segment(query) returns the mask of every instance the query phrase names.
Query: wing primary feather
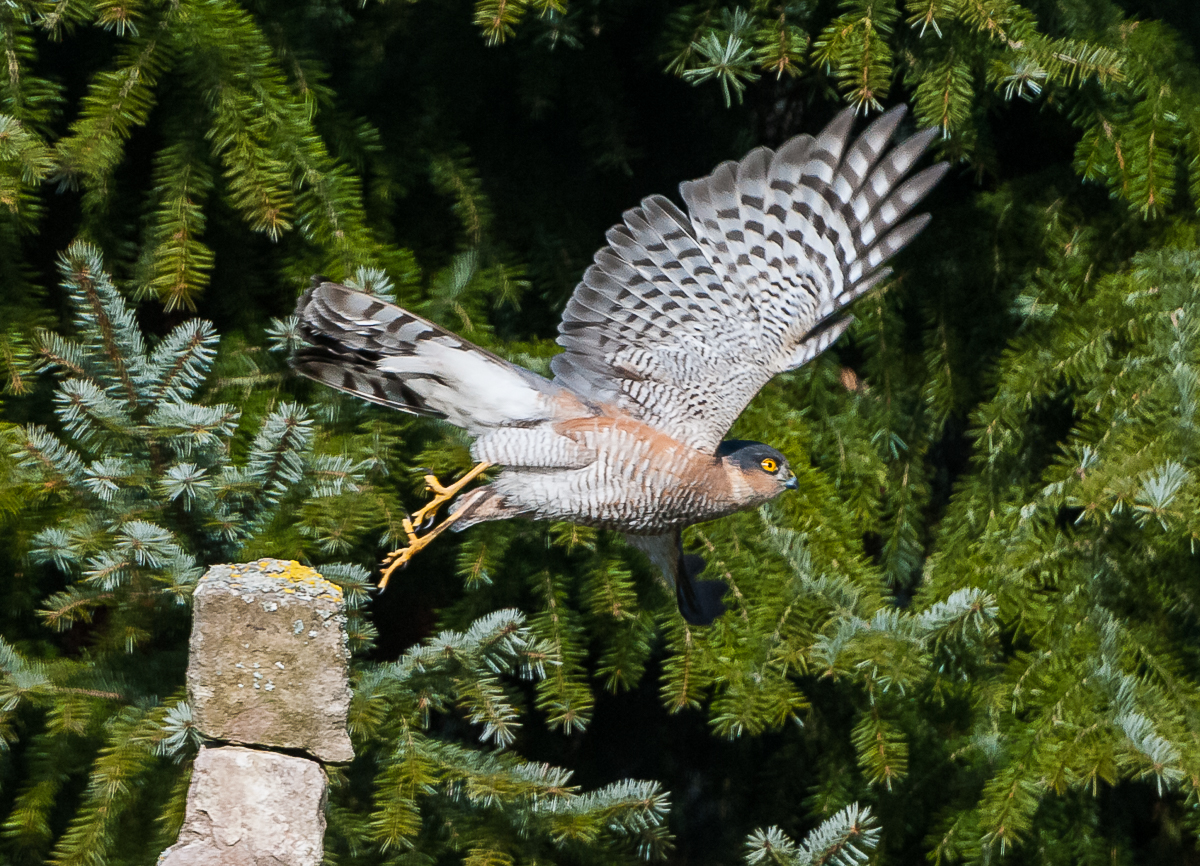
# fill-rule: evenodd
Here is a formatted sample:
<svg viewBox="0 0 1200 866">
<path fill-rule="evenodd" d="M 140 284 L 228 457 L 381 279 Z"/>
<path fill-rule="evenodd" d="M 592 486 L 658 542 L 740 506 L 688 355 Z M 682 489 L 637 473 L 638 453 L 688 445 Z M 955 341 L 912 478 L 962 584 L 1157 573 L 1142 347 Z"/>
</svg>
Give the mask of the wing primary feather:
<svg viewBox="0 0 1200 866">
<path fill-rule="evenodd" d="M 848 329 L 855 319 L 849 315 L 826 319 L 821 326 L 805 337 L 796 347 L 786 367 L 789 370 L 798 368 L 820 354 Z"/>
<path fill-rule="evenodd" d="M 695 235 L 691 227 L 691 223 L 687 216 L 669 199 L 661 195 L 651 195 L 642 200 L 642 207 L 648 214 L 653 209 L 659 212 L 666 218 L 674 222 L 678 229 L 694 239 Z"/>
<path fill-rule="evenodd" d="M 861 134 L 842 159 L 838 172 L 831 186 L 836 196 L 844 203 L 849 203 L 864 181 L 891 139 L 896 128 L 906 113 L 906 106 L 899 105 L 881 115 Z"/>
<path fill-rule="evenodd" d="M 863 260 L 854 264 L 851 269 L 851 274 L 855 282 L 871 272 L 895 253 L 908 244 L 929 222 L 932 217 L 928 214 L 921 214 L 912 218 L 893 230 L 880 241 L 874 245 Z"/>
<path fill-rule="evenodd" d="M 814 140 L 810 135 L 802 134 L 790 139 L 775 152 L 768 170 L 770 184 L 783 183 L 793 186 L 798 182 L 800 172 L 808 159 Z"/>
<path fill-rule="evenodd" d="M 722 580 L 697 580 L 706 565 L 700 556 L 683 553 L 681 531 L 677 529 L 659 535 L 624 535 L 627 543 L 646 554 L 653 565 L 659 568 L 667 585 L 674 590 L 681 615 L 691 625 L 709 625 L 726 610 L 722 598 L 729 586 Z"/>
<path fill-rule="evenodd" d="M 860 231 L 860 251 L 870 249 L 878 238 L 907 214 L 942 178 L 949 167 L 948 163 L 941 163 L 924 170 L 915 175 L 896 188 L 883 202 L 878 205 L 869 219 L 862 223 Z"/>
<path fill-rule="evenodd" d="M 880 202 L 886 198 L 892 188 L 899 182 L 939 133 L 936 127 L 916 134 L 903 142 L 886 155 L 872 172 L 850 204 L 849 209 L 860 222 L 866 220 Z"/>
<path fill-rule="evenodd" d="M 804 170 L 805 175 L 810 174 L 825 184 L 832 183 L 853 124 L 854 112 L 853 108 L 846 108 L 839 113 L 814 140 Z"/>
<path fill-rule="evenodd" d="M 835 309 L 841 309 L 846 307 L 855 300 L 865 295 L 894 273 L 891 267 L 882 267 L 866 277 L 854 283 L 851 289 L 839 296 Z"/>
<path fill-rule="evenodd" d="M 687 213 L 659 195 L 646 198 L 607 233 L 608 245 L 597 254 L 565 311 L 558 342 L 567 350 L 551 364 L 557 381 L 596 402 L 609 402 L 687 445 L 711 454 L 752 396 L 775 374 L 809 360 L 829 345 L 850 324 L 845 308 L 887 278 L 886 262 L 924 227 L 928 218 L 910 212 L 948 170 L 943 164 L 906 176 L 938 133 L 929 129 L 893 146 L 891 140 L 906 114 L 902 106 L 882 114 L 852 139 L 853 110 L 842 111 L 817 137 L 797 136 L 774 150 L 756 147 L 739 162 L 722 162 L 708 176 L 679 184 Z"/>
</svg>

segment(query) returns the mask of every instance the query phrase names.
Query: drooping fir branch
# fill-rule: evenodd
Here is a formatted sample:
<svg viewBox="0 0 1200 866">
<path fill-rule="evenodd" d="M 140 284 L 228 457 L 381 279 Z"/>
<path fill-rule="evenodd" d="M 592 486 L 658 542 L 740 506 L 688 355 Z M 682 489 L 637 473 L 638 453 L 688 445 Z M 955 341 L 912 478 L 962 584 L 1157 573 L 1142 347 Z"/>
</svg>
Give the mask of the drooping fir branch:
<svg viewBox="0 0 1200 866">
<path fill-rule="evenodd" d="M 367 225 L 358 178 L 331 156 L 314 127 L 312 86 L 293 87 L 288 71 L 313 77 L 296 61 L 281 69 L 286 46 L 279 51 L 267 41 L 258 22 L 236 2 L 189 2 L 131 7 L 128 3 L 64 4 L 38 9 L 33 19 L 15 9 L 0 15 L 6 74 L 0 81 L 5 105 L 0 111 L 7 132 L 0 134 L 0 201 L 27 223 L 35 216 L 39 185 L 47 178 L 83 186 L 85 234 L 107 238 L 114 194 L 113 173 L 131 159 L 125 148 L 135 130 L 162 120 L 163 145 L 154 158 L 156 214 L 148 225 L 141 272 L 142 290 L 158 296 L 170 307 L 191 306 L 204 287 L 213 262 L 202 237 L 213 193 L 233 205 L 250 227 L 275 239 L 296 227 L 325 260 L 323 271 L 343 276 L 386 255 Z M 95 70 L 69 130 L 49 149 L 60 92 L 34 71 L 38 60 L 36 32 L 45 29 L 68 41 L 79 24 L 94 24 L 114 32 L 116 48 L 110 62 Z M 159 93 L 170 87 L 173 99 L 159 106 Z"/>
<path fill-rule="evenodd" d="M 1157 792 L 1195 797 L 1200 770 L 1200 705 L 1189 663 L 1178 654 L 1179 635 L 1190 632 L 1190 615 L 1179 604 L 1177 577 L 1192 566 L 1197 535 L 1191 479 L 1196 475 L 1195 393 L 1200 345 L 1197 308 L 1200 262 L 1191 248 L 1142 254 L 1114 272 L 1095 274 L 1095 239 L 1059 224 L 1047 235 L 1054 255 L 1018 300 L 1026 325 L 1000 361 L 996 391 L 974 414 L 977 471 L 959 490 L 943 523 L 939 548 L 927 569 L 930 595 L 946 597 L 965 582 L 995 597 L 998 621 L 1023 642 L 1023 650 L 1004 659 L 1002 674 L 984 693 L 976 731 L 957 759 L 965 767 L 990 767 L 981 787 L 946 806 L 935 845 L 939 851 L 969 853 L 975 859 L 1021 849 L 1041 833 L 1048 803 L 1076 791 L 1089 801 L 1100 789 L 1133 779 L 1149 782 Z M 1035 467 L 1019 457 L 1042 432 L 1035 408 L 1051 400 L 1069 400 L 1075 420 L 1055 446 L 1056 456 Z"/>
<path fill-rule="evenodd" d="M 171 46 L 154 27 L 146 35 L 134 38 L 123 47 L 115 70 L 98 73 L 82 103 L 81 113 L 68 134 L 56 144 L 57 169 L 61 180 L 83 179 L 90 187 L 103 189 L 109 182 L 110 176 L 123 155 L 123 147 L 133 130 L 145 124 L 155 103 L 154 86 L 170 62 Z M 171 23 L 165 19 L 160 26 L 165 30 Z"/>
<path fill-rule="evenodd" d="M 81 807 L 55 847 L 50 862 L 64 866 L 85 865 L 103 861 L 114 846 L 116 825 L 146 787 L 133 781 L 156 770 L 173 769 L 166 758 L 194 753 L 200 738 L 190 726 L 190 713 L 180 695 L 176 696 L 149 710 L 126 706 L 108 721 L 106 742 L 95 761 Z M 143 844 L 148 851 L 171 841 L 166 833 L 146 832 Z M 176 786 L 176 799 L 181 800 L 185 791 Z M 178 810 L 181 804 L 175 803 L 172 808 Z"/>
<path fill-rule="evenodd" d="M 575 612 L 567 601 L 568 576 L 544 570 L 530 576 L 531 589 L 539 600 L 539 611 L 531 621 L 530 628 L 546 644 L 550 669 L 537 685 L 539 709 L 547 714 L 548 723 L 567 732 L 583 730 L 590 720 L 593 709 L 593 696 L 586 684 L 583 663 L 585 651 L 583 630 Z"/>
<path fill-rule="evenodd" d="M 570 783 L 570 771 L 522 760 L 503 748 L 512 743 L 519 717 L 506 678 L 512 675 L 538 680 L 552 674 L 557 663 L 550 643 L 537 635 L 516 610 L 499 610 L 476 621 L 465 631 L 445 631 L 406 652 L 397 663 L 364 666 L 351 704 L 350 733 L 378 766 L 373 813 L 339 822 L 336 832 L 344 835 L 357 825 L 383 851 L 410 847 L 431 856 L 446 847 L 445 836 L 429 831 L 428 814 L 459 827 L 455 848 L 489 852 L 498 859 L 602 842 L 615 859 L 658 859 L 669 843 L 665 822 L 669 801 L 656 783 L 627 780 L 584 794 Z M 428 732 L 436 714 L 458 713 L 477 729 L 481 741 L 497 744 L 500 750 L 485 752 L 433 738 Z M 634 858 L 620 856 L 629 847 Z"/>
<path fill-rule="evenodd" d="M 536 15 L 545 16 L 556 13 L 560 14 L 565 11 L 565 3 L 561 0 L 475 0 L 475 23 L 482 31 L 488 44 L 500 44 L 513 35 L 516 25 L 529 11 Z"/>
<path fill-rule="evenodd" d="M 777 17 L 767 19 L 764 26 L 754 35 L 759 45 L 754 58 L 766 73 L 773 73 L 778 80 L 785 74 L 793 77 L 801 75 L 804 69 L 805 56 L 810 40 L 808 33 L 794 21 L 800 16 L 788 14 L 792 10 L 785 4 L 779 4 Z"/>
<path fill-rule="evenodd" d="M 48 124 L 62 101 L 62 85 L 31 71 L 36 58 L 35 35 L 43 21 L 28 14 L 29 10 L 12 3 L 0 11 L 0 33 L 4 61 L 0 78 L 0 92 L 3 100 L 4 112 L 27 124 L 41 136 L 46 134 Z"/>
<path fill-rule="evenodd" d="M 0 115 L 0 205 L 7 209 L 10 215 L 17 218 L 19 225 L 25 229 L 32 228 L 38 212 L 38 201 L 35 195 L 36 187 L 49 176 L 53 163 L 50 151 L 40 137 L 28 129 L 20 120 L 10 115 Z"/>
<path fill-rule="evenodd" d="M 362 211 L 360 185 L 352 173 L 332 159 L 312 123 L 312 105 L 307 87 L 297 95 L 278 63 L 276 53 L 250 14 L 233 3 L 197 4 L 189 40 L 210 55 L 197 69 L 205 78 L 204 90 L 213 107 L 211 141 L 224 169 L 234 203 L 254 228 L 275 238 L 295 225 L 310 242 L 329 253 L 332 272 L 343 276 L 372 261 L 375 244 Z"/>
<path fill-rule="evenodd" d="M 139 279 L 143 294 L 159 297 L 168 311 L 192 304 L 196 295 L 206 287 L 214 262 L 212 250 L 202 241 L 206 221 L 204 206 L 214 186 L 211 170 L 192 142 L 179 142 L 167 146 L 157 155 L 154 176 L 158 201 L 142 262 L 143 276 Z"/>
<path fill-rule="evenodd" d="M 841 4 L 845 12 L 826 26 L 814 43 L 814 60 L 832 72 L 851 105 L 861 110 L 882 108 L 881 98 L 887 98 L 892 71 L 892 51 L 887 38 L 892 31 L 899 12 L 890 0 L 851 0 Z"/>
</svg>

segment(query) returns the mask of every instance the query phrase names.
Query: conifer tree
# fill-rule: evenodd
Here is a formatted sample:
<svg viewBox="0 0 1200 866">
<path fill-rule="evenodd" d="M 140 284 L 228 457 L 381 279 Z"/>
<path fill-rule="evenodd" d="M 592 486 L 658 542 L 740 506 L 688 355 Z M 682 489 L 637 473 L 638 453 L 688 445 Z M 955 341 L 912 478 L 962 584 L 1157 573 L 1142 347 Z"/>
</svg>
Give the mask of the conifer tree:
<svg viewBox="0 0 1200 866">
<path fill-rule="evenodd" d="M 867 0 L 640 4 L 471 0 L 441 5 L 19 4 L 0 13 L 8 60 L 0 82 L 0 239 L 5 335 L 0 340 L 12 458 L 0 464 L 1 557 L 14 577 L 1 617 L 3 857 L 148 864 L 176 825 L 193 737 L 180 688 L 189 581 L 213 559 L 281 555 L 311 560 L 362 604 L 373 565 L 419 502 L 424 472 L 452 475 L 471 465 L 463 438 L 425 422 L 396 418 L 290 381 L 283 362 L 293 327 L 281 314 L 313 271 L 354 282 L 545 373 L 557 310 L 620 210 L 750 148 L 814 129 L 837 108 L 912 103 L 917 123 L 942 127 L 941 153 L 959 167 L 929 205 L 936 219 L 836 349 L 765 388 L 732 433 L 780 446 L 801 475 L 801 489 L 766 509 L 695 528 L 687 539 L 732 586 L 728 614 L 708 630 L 680 623 L 648 564 L 602 532 L 518 522 L 483 525 L 430 549 L 371 610 L 377 627 L 357 618 L 353 734 L 361 760 L 333 777 L 330 862 L 607 862 L 659 857 L 697 862 L 1048 863 L 1178 861 L 1196 844 L 1195 478 L 1194 435 L 1199 101 L 1194 53 L 1200 34 L 1167 4 L 1094 0 Z M 66 265 L 76 334 L 59 338 L 48 263 L 77 233 L 98 246 L 144 308 L 144 332 L 88 247 L 72 246 Z M 214 328 L 178 318 L 190 303 L 235 326 L 217 348 Z M 61 373 L 53 395 L 31 371 L 36 361 Z M 160 818 L 154 840 L 128 833 Z"/>
<path fill-rule="evenodd" d="M 57 522 L 30 539 L 31 560 L 55 565 L 72 583 L 46 600 L 42 620 L 59 631 L 84 622 L 92 625 L 90 652 L 80 660 L 47 662 L 29 658 L 0 640 L 2 732 L 14 738 L 17 719 L 37 730 L 27 748 L 41 763 L 20 789 L 4 828 L 17 853 L 34 859 L 49 852 L 52 863 L 136 862 L 154 858 L 179 831 L 188 776 L 180 763 L 199 743 L 182 689 L 182 655 L 151 653 L 152 666 L 135 662 L 153 644 L 187 632 L 186 602 L 205 565 L 234 557 L 289 502 L 336 499 L 366 484 L 364 461 L 313 453 L 314 421 L 300 405 L 282 402 L 263 418 L 240 461 L 232 460 L 240 413 L 232 405 L 191 402 L 211 369 L 218 337 L 208 322 L 192 319 L 178 326 L 151 348 L 93 248 L 76 243 L 60 263 L 75 312 L 76 338 L 41 335 L 42 363 L 63 374 L 55 398 L 61 435 L 36 425 L 14 432 L 19 481 L 26 492 L 60 503 Z M 421 824 L 419 802 L 437 790 L 461 826 L 451 847 L 485 862 L 526 846 L 523 836 L 557 847 L 611 837 L 627 845 L 636 859 L 657 856 L 665 846 L 665 794 L 652 782 L 625 782 L 582 795 L 568 783 L 569 772 L 508 756 L 518 715 L 498 674 L 518 671 L 527 678 L 544 678 L 548 654 L 515 611 L 500 611 L 478 620 L 465 633 L 445 632 L 394 664 L 360 668 L 351 728 L 379 768 L 377 809 L 339 812 L 334 827 L 345 838 L 369 838 L 381 849 L 416 847 Z M 432 740 L 422 733 L 434 711 L 458 705 L 497 751 L 483 752 Z M 50 820 L 66 773 L 90 764 L 83 802 L 62 834 L 54 840 Z M 335 563 L 322 571 L 342 587 L 354 617 L 365 598 L 365 570 Z M 169 792 L 166 810 L 157 815 L 153 792 Z M 353 620 L 350 628 L 360 645 L 371 631 Z M 68 730 L 82 736 L 86 744 L 60 742 Z M 445 845 L 434 835 L 423 847 L 434 850 Z M 159 833 L 143 832 L 156 816 Z"/>
</svg>

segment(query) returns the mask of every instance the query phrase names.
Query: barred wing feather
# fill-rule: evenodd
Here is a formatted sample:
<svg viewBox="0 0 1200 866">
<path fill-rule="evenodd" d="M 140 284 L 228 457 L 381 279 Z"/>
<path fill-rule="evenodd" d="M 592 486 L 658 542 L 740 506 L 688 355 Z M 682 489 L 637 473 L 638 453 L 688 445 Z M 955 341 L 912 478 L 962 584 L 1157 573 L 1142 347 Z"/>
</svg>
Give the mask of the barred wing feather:
<svg viewBox="0 0 1200 866">
<path fill-rule="evenodd" d="M 847 148 L 854 113 L 847 109 L 816 137 L 794 137 L 776 151 L 758 147 L 739 162 L 725 162 L 706 178 L 681 184 L 687 215 L 662 195 L 647 197 L 607 233 L 608 245 L 598 252 L 564 311 L 558 342 L 566 349 L 551 362 L 556 381 L 587 399 L 611 404 L 697 449 L 712 453 L 745 406 L 773 376 L 803 364 L 828 347 L 850 324 L 844 309 L 891 273 L 883 264 L 926 226 L 928 215 L 903 219 L 947 171 L 944 162 L 903 179 L 937 133 L 929 129 L 884 153 L 905 111 L 902 105 L 880 116 Z"/>
</svg>

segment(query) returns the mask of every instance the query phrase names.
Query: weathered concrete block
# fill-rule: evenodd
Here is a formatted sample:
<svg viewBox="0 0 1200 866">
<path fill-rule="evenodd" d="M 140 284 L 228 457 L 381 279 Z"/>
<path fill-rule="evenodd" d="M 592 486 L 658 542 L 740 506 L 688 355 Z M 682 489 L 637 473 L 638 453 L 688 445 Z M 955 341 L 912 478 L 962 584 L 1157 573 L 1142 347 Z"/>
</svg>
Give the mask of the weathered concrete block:
<svg viewBox="0 0 1200 866">
<path fill-rule="evenodd" d="M 226 741 L 302 750 L 324 761 L 349 761 L 354 753 L 345 728 L 350 698 L 348 678 L 348 646 L 341 590 L 313 570 L 295 563 L 265 558 L 254 563 L 212 566 L 201 580 L 194 596 L 194 618 L 187 680 L 196 727 L 206 736 Z"/>
<path fill-rule="evenodd" d="M 299 757 L 237 747 L 201 748 L 196 759 L 188 794 L 184 825 L 176 844 L 161 854 L 158 866 L 319 866 L 323 858 L 323 840 L 326 824 L 324 809 L 327 786 L 325 774 L 318 762 Z"/>
</svg>

